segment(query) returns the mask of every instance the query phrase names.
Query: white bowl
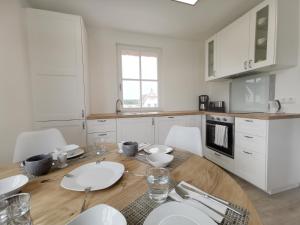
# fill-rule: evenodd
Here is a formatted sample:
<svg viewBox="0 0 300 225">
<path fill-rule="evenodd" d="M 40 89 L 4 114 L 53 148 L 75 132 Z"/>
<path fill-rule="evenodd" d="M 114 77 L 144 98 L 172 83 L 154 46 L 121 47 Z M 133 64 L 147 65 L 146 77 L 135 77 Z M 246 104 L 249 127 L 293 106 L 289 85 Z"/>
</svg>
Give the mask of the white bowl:
<svg viewBox="0 0 300 225">
<path fill-rule="evenodd" d="M 5 197 L 18 193 L 21 189 L 23 187 L 27 184 L 29 179 L 28 178 L 27 176 L 23 175 L 20 174 L 20 175 L 13 176 L 5 178 L 0 180 L 0 198 Z"/>
<path fill-rule="evenodd" d="M 126 220 L 122 214 L 119 211 L 112 207 L 108 205 L 104 204 L 99 204 L 87 210 L 81 214 L 80 214 L 74 219 L 69 223 L 66 225 L 125 225 L 127 224 Z"/>
<path fill-rule="evenodd" d="M 147 156 L 147 160 L 152 166 L 157 167 L 165 167 L 167 166 L 173 161 L 174 157 L 174 156 L 169 154 L 163 153 L 155 153 Z"/>
</svg>

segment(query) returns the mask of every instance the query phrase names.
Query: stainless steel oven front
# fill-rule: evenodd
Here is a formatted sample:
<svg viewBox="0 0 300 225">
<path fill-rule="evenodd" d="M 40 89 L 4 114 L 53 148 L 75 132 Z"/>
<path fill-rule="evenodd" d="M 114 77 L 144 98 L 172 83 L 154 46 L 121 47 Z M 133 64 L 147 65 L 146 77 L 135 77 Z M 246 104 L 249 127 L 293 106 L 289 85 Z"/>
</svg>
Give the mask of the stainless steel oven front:
<svg viewBox="0 0 300 225">
<path fill-rule="evenodd" d="M 206 118 L 206 147 L 212 150 L 229 157 L 234 159 L 234 117 L 227 116 L 211 115 L 207 115 Z M 228 140 L 224 140 L 228 143 L 225 145 L 226 146 L 217 144 L 215 139 L 216 131 L 216 125 L 221 125 L 226 127 L 226 130 L 227 134 L 223 137 L 227 139 Z"/>
</svg>

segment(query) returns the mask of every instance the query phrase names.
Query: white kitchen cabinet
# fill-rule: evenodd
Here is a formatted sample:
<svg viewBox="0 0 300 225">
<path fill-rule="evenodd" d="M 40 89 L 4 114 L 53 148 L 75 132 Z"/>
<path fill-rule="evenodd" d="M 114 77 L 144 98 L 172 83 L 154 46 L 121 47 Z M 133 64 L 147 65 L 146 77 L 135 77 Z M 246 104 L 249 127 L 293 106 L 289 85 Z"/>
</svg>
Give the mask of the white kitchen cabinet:
<svg viewBox="0 0 300 225">
<path fill-rule="evenodd" d="M 175 125 L 186 126 L 190 123 L 188 122 L 190 118 L 189 116 L 165 116 L 163 117 L 156 117 L 155 120 L 155 142 L 158 144 L 164 144 L 167 136 L 171 127 Z"/>
<path fill-rule="evenodd" d="M 206 158 L 218 165 L 227 170 L 231 172 L 234 172 L 235 164 L 234 159 L 228 157 L 218 153 L 217 152 L 210 149 L 206 147 L 205 146 L 204 154 L 205 158 Z"/>
<path fill-rule="evenodd" d="M 265 0 L 241 17 L 213 36 L 218 38 L 216 39 L 217 47 L 213 54 L 218 56 L 213 63 L 216 65 L 216 77 L 211 76 L 210 79 L 207 79 L 208 75 L 206 73 L 206 80 L 214 80 L 219 78 L 223 78 L 238 74 L 259 72 L 272 71 L 297 65 L 298 60 L 299 20 L 299 4 L 298 0 L 290 0 L 287 5 L 285 1 L 277 0 Z M 209 71 L 209 58 L 208 44 L 211 42 L 206 42 L 206 71 Z"/>
<path fill-rule="evenodd" d="M 32 86 L 33 110 L 33 114 L 34 121 L 73 120 L 85 118 L 87 87 L 85 87 L 87 74 L 86 45 L 85 29 L 81 16 L 71 15 L 48 11 L 35 9 L 26 9 L 27 19 L 27 30 L 30 70 Z"/>
<path fill-rule="evenodd" d="M 34 129 L 38 130 L 45 129 L 56 128 L 61 131 L 68 144 L 76 144 L 82 147 L 86 147 L 86 126 L 85 121 L 81 120 L 73 120 L 69 121 L 58 121 L 40 122 L 36 122 L 32 125 L 34 125 Z"/>
<path fill-rule="evenodd" d="M 123 141 L 132 141 L 148 143 L 154 144 L 155 142 L 154 118 L 150 117 L 142 117 L 138 118 L 121 118 L 117 119 L 117 140 L 118 142 Z"/>
<path fill-rule="evenodd" d="M 222 30 L 218 34 L 218 43 L 217 54 L 219 55 L 218 60 L 218 65 L 217 72 L 218 74 L 217 78 L 224 77 L 230 75 L 239 73 L 247 70 L 248 57 L 249 47 L 249 27 L 250 15 L 251 14 L 247 13 Z"/>
<path fill-rule="evenodd" d="M 97 143 L 98 143 L 102 141 L 105 143 L 116 143 L 116 132 L 114 131 L 111 131 L 107 132 L 103 132 L 91 133 L 87 134 L 87 142 L 88 146 L 93 146 Z"/>
<path fill-rule="evenodd" d="M 218 64 L 217 66 L 218 61 L 217 48 L 217 35 L 219 34 L 215 34 L 215 35 L 206 41 L 205 46 L 205 58 L 206 56 L 205 63 L 206 63 L 205 68 L 205 80 L 208 81 L 216 78 L 217 76 L 217 70 Z"/>
</svg>

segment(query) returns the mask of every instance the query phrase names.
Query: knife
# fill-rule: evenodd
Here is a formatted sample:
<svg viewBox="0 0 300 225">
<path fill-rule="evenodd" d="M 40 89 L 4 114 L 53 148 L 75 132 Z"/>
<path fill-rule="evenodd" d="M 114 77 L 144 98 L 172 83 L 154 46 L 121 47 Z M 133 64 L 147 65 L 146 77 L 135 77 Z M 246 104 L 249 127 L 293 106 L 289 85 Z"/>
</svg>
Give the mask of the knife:
<svg viewBox="0 0 300 225">
<path fill-rule="evenodd" d="M 214 196 L 206 194 L 184 184 L 179 185 L 186 189 L 193 192 L 198 194 L 205 198 L 209 199 L 221 205 L 225 206 L 234 212 L 242 216 L 245 216 L 245 213 L 241 211 L 236 209 L 231 206 L 225 201 L 218 198 Z"/>
</svg>

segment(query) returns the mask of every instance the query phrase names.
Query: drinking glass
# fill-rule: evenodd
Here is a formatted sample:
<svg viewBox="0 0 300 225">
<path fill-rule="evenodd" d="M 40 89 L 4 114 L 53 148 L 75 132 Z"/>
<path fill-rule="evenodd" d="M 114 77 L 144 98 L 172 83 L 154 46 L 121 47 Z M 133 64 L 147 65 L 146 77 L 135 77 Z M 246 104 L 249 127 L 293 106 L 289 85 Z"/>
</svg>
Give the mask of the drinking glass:
<svg viewBox="0 0 300 225">
<path fill-rule="evenodd" d="M 102 136 L 101 138 L 97 138 L 95 143 L 96 153 L 97 155 L 101 155 L 105 153 L 106 152 L 105 141 L 105 140 Z"/>
<path fill-rule="evenodd" d="M 32 222 L 30 214 L 30 194 L 28 193 L 22 193 L 20 194 L 13 195 L 4 199 L 0 201 L 0 205 L 5 205 L 5 201 L 8 205 L 7 209 L 6 207 L 7 217 L 6 222 L 3 223 L 9 225 L 11 224 L 16 225 L 32 225 Z"/>
<path fill-rule="evenodd" d="M 68 166 L 67 161 L 67 152 L 59 152 L 57 156 L 58 168 L 64 168 Z"/>
<path fill-rule="evenodd" d="M 168 169 L 164 168 L 156 168 L 152 167 L 154 168 L 148 168 L 146 173 L 147 177 L 147 181 L 148 187 L 149 198 L 153 200 L 158 203 L 162 203 L 166 200 L 168 196 L 170 179 Z"/>
<path fill-rule="evenodd" d="M 8 223 L 7 224 L 8 220 L 8 207 L 9 205 L 7 200 L 1 200 L 0 203 L 0 224 L 3 225 L 7 225 Z"/>
</svg>

